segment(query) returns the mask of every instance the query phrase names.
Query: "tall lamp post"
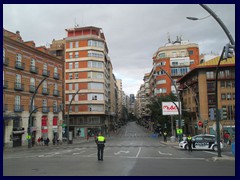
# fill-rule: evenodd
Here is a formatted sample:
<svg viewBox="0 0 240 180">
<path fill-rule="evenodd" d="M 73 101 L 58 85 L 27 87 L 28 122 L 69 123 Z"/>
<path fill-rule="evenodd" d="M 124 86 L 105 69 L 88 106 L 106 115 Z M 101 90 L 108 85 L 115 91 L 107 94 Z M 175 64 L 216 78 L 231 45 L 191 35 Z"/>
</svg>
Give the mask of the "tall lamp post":
<svg viewBox="0 0 240 180">
<path fill-rule="evenodd" d="M 161 66 L 157 65 L 156 67 L 159 67 L 162 71 L 166 72 L 165 73 L 169 78 L 174 86 L 174 87 L 176 90 L 178 102 L 178 105 L 179 107 L 177 107 L 179 116 L 179 120 L 178 123 L 180 129 L 181 127 L 181 108 L 178 108 L 182 106 L 181 105 L 180 102 L 181 104 L 179 93 L 175 83 L 174 82 L 172 78 Z M 182 133 L 179 137 L 179 141 L 183 140 L 182 139 Z"/>
<path fill-rule="evenodd" d="M 215 87 L 215 91 L 216 109 L 216 124 L 217 138 L 218 156 L 219 157 L 221 157 L 220 140 L 220 113 L 218 107 L 218 73 L 220 64 L 223 59 L 228 59 L 226 58 L 231 57 L 231 53 L 233 53 L 234 52 L 229 49 L 232 48 L 235 50 L 235 42 L 231 34 L 225 25 L 222 21 L 207 5 L 201 4 L 199 5 L 206 10 L 218 23 L 224 31 L 228 38 L 231 44 L 228 44 L 225 46 L 224 47 L 218 63 L 216 70 Z M 191 17 L 187 17 L 187 19 L 194 20 L 200 20 L 202 19 Z M 225 51 L 225 55 L 224 55 L 224 51 Z M 230 52 L 230 57 L 229 55 Z M 224 56 L 223 58 L 223 54 Z"/>
<path fill-rule="evenodd" d="M 68 106 L 69 106 L 68 109 L 67 122 L 67 136 L 68 144 L 70 144 L 71 143 L 69 139 L 69 127 L 70 123 L 69 120 L 69 114 L 71 105 L 73 100 L 76 95 L 76 93 L 77 95 L 80 90 L 79 88 L 78 92 L 77 90 L 74 95 L 73 95 L 71 100 Z"/>
<path fill-rule="evenodd" d="M 46 76 L 45 78 L 40 81 L 42 82 L 40 82 L 35 90 L 35 91 L 31 99 L 30 106 L 30 110 L 29 114 L 30 113 L 28 121 L 28 136 L 27 134 L 28 142 L 28 148 L 31 148 L 31 137 L 32 139 L 31 134 L 31 127 L 32 123 L 31 118 L 32 113 L 36 110 L 34 109 L 33 108 L 33 101 L 36 94 L 40 86 L 47 78 Z"/>
</svg>

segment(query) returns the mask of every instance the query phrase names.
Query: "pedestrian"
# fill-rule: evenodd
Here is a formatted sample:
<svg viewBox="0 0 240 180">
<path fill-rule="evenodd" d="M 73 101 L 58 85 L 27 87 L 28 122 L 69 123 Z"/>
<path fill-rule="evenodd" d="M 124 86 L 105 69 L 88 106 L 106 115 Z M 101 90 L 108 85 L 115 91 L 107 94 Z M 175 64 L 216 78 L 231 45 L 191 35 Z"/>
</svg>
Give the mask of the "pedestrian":
<svg viewBox="0 0 240 180">
<path fill-rule="evenodd" d="M 106 141 L 104 135 L 103 137 L 100 131 L 95 141 L 97 145 L 98 154 L 97 152 L 98 160 L 104 161 L 103 160 L 103 155 L 105 144 Z"/>
<path fill-rule="evenodd" d="M 192 153 L 192 138 L 190 134 L 187 138 L 188 151 L 190 152 L 191 151 Z"/>
<path fill-rule="evenodd" d="M 167 142 L 167 134 L 166 130 L 163 134 L 164 138 L 164 142 Z"/>
<path fill-rule="evenodd" d="M 43 147 L 44 143 L 44 140 L 42 136 L 41 138 L 40 142 L 41 140 L 41 144 Z"/>
<path fill-rule="evenodd" d="M 50 141 L 48 137 L 46 139 L 46 144 L 48 147 L 48 145 Z"/>
<path fill-rule="evenodd" d="M 39 137 L 37 141 L 38 143 L 39 146 L 41 142 L 41 137 Z"/>
<path fill-rule="evenodd" d="M 57 145 L 59 145 L 59 142 L 60 140 L 58 136 L 57 141 Z"/>
<path fill-rule="evenodd" d="M 36 138 L 32 137 L 32 148 L 35 144 L 35 139 Z"/>
</svg>

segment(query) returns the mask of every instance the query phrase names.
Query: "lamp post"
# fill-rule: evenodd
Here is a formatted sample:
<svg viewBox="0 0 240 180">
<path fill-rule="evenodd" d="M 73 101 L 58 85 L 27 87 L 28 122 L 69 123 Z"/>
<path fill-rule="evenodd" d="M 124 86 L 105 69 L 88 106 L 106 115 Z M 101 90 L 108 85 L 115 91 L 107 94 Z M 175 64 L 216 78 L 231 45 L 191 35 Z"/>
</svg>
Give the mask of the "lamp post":
<svg viewBox="0 0 240 180">
<path fill-rule="evenodd" d="M 222 21 L 216 14 L 215 12 L 211 10 L 208 6 L 203 4 L 199 4 L 202 8 L 206 10 L 218 23 L 221 27 L 227 36 L 232 45 L 235 45 L 235 42 L 231 34 L 225 25 Z M 190 17 L 186 17 L 187 19 L 192 20 L 201 20 L 206 18 L 210 16 L 208 16 L 203 18 Z"/>
<path fill-rule="evenodd" d="M 181 104 L 179 93 L 177 88 L 172 78 L 161 66 L 157 65 L 156 67 L 159 67 L 162 71 L 166 72 L 165 73 L 169 78 L 174 86 L 174 87 L 176 90 L 178 102 L 178 105 L 179 107 L 177 107 L 179 116 L 179 120 L 178 123 L 180 129 L 181 127 L 181 108 L 178 108 L 182 106 L 181 105 L 180 102 Z M 182 135 L 179 136 L 179 141 L 183 140 L 182 139 Z"/>
<path fill-rule="evenodd" d="M 81 90 L 80 89 L 77 91 L 76 91 L 71 100 L 69 104 L 68 110 L 67 121 L 67 136 L 68 144 L 70 144 L 71 143 L 69 139 L 69 124 L 70 126 L 69 119 L 69 114 L 71 105 L 73 100 L 76 95 L 77 94 L 79 94 L 77 93 Z"/>
<path fill-rule="evenodd" d="M 35 91 L 31 99 L 30 105 L 30 109 L 29 113 L 30 113 L 28 121 L 28 136 L 27 134 L 28 142 L 28 148 L 31 148 L 31 138 L 32 138 L 30 134 L 31 134 L 31 124 L 32 126 L 31 117 L 32 113 L 36 110 L 32 108 L 33 104 L 33 101 L 36 94 L 40 86 L 47 78 L 46 76 L 45 78 L 40 81 L 42 82 L 40 82 L 35 90 Z"/>
</svg>

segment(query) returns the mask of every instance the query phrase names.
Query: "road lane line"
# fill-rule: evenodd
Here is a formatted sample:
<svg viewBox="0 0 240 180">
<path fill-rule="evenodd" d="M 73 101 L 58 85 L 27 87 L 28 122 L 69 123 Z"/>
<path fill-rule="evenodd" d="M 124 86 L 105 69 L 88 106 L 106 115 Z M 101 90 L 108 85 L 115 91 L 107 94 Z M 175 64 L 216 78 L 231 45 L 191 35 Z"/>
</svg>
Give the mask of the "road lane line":
<svg viewBox="0 0 240 180">
<path fill-rule="evenodd" d="M 140 147 L 138 152 L 136 156 L 137 159 L 139 155 L 141 150 L 141 147 Z"/>
</svg>

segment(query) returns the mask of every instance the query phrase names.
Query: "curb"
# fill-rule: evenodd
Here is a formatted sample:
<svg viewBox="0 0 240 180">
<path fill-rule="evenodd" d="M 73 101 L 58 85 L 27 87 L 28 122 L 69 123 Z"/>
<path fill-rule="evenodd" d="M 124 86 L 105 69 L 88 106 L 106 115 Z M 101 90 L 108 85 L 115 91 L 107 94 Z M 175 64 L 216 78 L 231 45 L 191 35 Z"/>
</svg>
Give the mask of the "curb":
<svg viewBox="0 0 240 180">
<path fill-rule="evenodd" d="M 215 163 L 215 161 L 228 160 L 235 161 L 235 157 L 225 156 L 227 155 L 222 155 L 222 157 L 212 157 L 212 159 Z"/>
</svg>

